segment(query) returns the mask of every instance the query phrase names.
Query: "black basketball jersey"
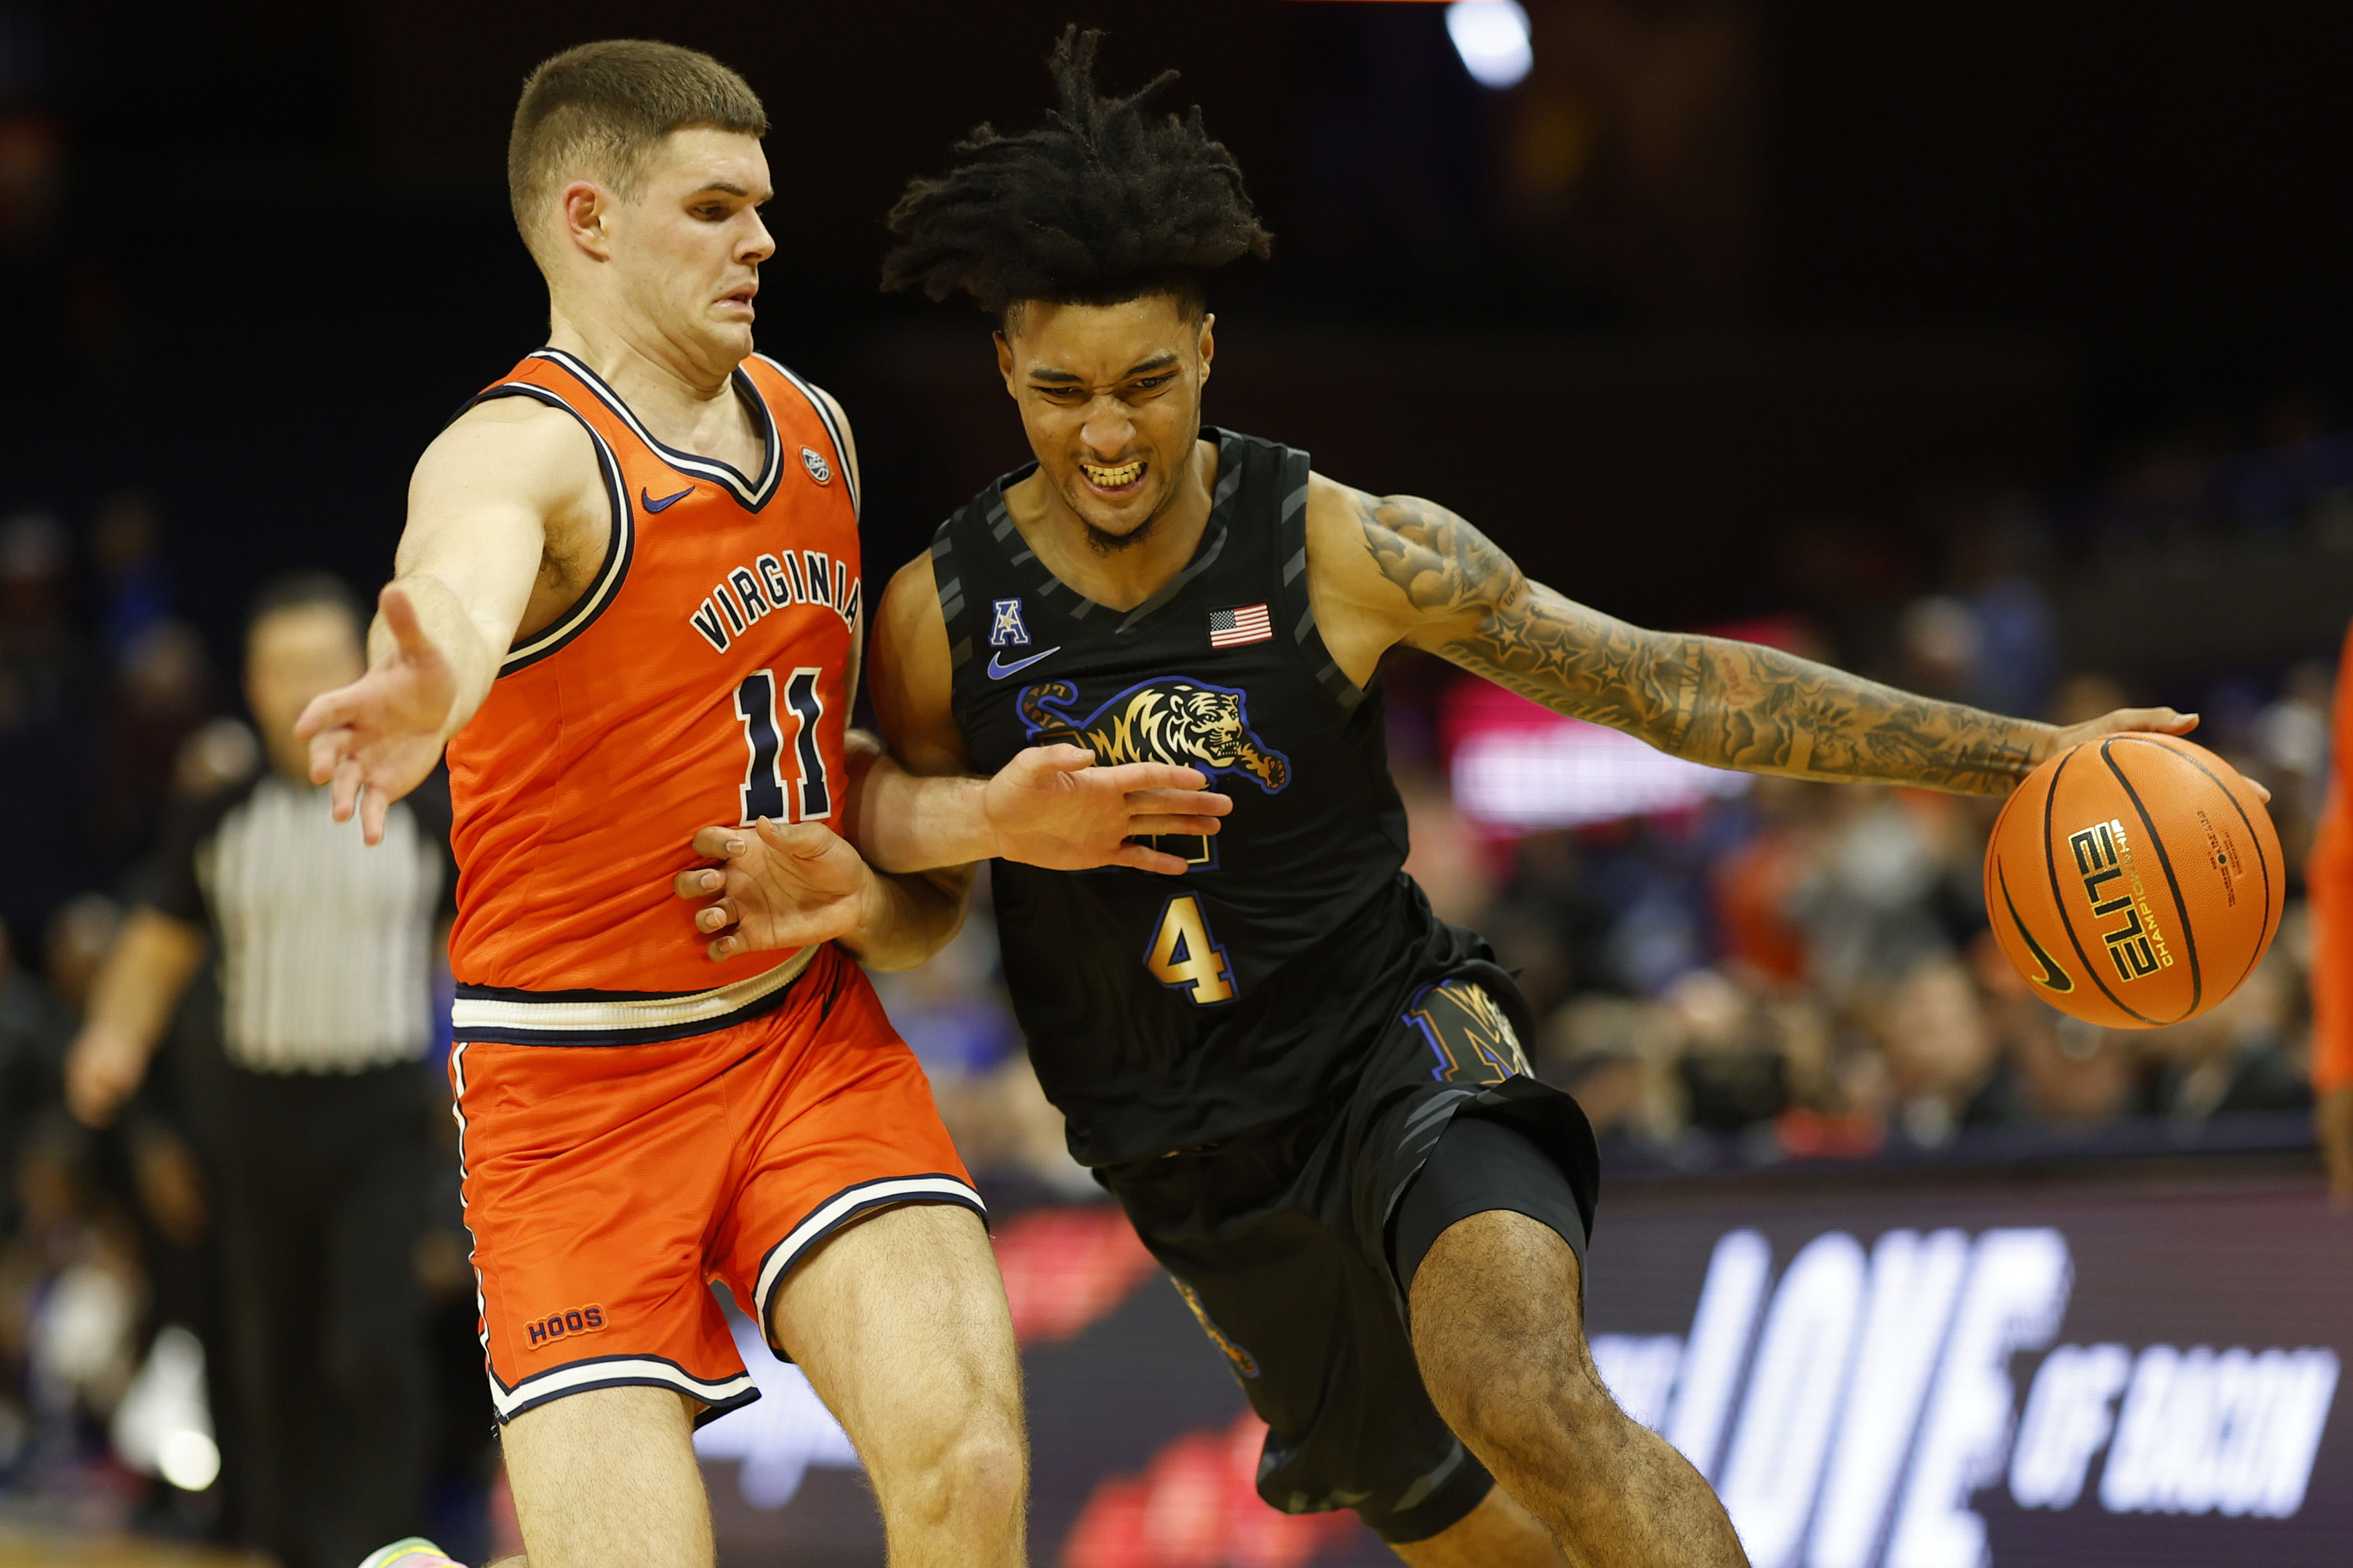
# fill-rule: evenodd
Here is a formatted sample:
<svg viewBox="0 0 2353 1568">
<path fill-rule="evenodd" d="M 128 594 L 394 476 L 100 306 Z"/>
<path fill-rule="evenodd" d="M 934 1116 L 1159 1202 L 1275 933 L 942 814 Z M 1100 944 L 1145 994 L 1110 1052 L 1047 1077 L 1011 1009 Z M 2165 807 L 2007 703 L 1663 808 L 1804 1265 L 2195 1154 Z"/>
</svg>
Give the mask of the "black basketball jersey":
<svg viewBox="0 0 2353 1568">
<path fill-rule="evenodd" d="M 1197 767 L 1235 802 L 1219 835 L 1158 842 L 1192 864 L 1181 878 L 1116 868 L 1069 874 L 999 860 L 991 872 L 1007 984 L 1043 1089 L 1066 1117 L 1075 1157 L 1095 1166 L 1211 1142 L 1306 1109 L 1344 1083 L 1414 985 L 1491 954 L 1479 938 L 1440 923 L 1402 867 L 1409 843 L 1404 811 L 1388 770 L 1380 685 L 1359 689 L 1337 668 L 1316 629 L 1306 581 L 1307 454 L 1252 437 L 1207 428 L 1219 449 L 1212 510 L 1193 559 L 1160 592 L 1126 613 L 1087 600 L 1049 573 L 1016 529 L 1003 497 L 1035 464 L 1001 478 L 941 525 L 932 551 L 954 667 L 954 711 L 976 767 L 993 773 L 1026 746 L 1082 743 L 1106 763 L 1155 761 Z"/>
</svg>

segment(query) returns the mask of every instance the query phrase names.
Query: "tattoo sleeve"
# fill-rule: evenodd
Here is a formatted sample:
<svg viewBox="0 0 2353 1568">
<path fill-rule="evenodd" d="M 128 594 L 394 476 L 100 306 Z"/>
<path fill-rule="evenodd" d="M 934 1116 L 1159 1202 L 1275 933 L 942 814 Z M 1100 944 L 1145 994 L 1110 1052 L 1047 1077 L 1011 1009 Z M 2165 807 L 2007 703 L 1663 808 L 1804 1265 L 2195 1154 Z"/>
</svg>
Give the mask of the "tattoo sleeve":
<svg viewBox="0 0 2353 1568">
<path fill-rule="evenodd" d="M 2006 794 L 2040 759 L 2052 728 L 1906 692 L 1774 649 L 1728 639 L 1644 630 L 1587 608 L 1525 577 L 1504 553 L 1457 515 L 1419 499 L 1366 497 L 1357 503 L 1365 544 L 1382 573 L 1403 592 L 1438 637 L 1413 640 L 1457 664 L 1559 712 L 1628 731 L 1668 752 L 1709 765 L 1801 777 L 1915 784 L 1965 793 Z"/>
</svg>

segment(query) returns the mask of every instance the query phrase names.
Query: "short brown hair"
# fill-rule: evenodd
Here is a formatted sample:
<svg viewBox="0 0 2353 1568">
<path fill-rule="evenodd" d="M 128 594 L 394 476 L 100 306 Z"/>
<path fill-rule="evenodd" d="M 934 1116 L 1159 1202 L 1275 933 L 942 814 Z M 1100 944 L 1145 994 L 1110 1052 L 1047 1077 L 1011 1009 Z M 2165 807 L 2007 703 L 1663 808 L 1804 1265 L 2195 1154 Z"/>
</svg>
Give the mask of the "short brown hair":
<svg viewBox="0 0 2353 1568">
<path fill-rule="evenodd" d="M 671 132 L 699 126 L 763 137 L 769 127 L 762 102 L 739 75 L 706 54 L 666 43 L 638 39 L 611 39 L 576 46 L 541 63 L 525 81 L 509 142 L 508 170 L 514 216 L 527 246 L 537 249 L 534 231 L 556 181 L 584 164 L 625 198 L 632 198 L 648 156 Z"/>
</svg>

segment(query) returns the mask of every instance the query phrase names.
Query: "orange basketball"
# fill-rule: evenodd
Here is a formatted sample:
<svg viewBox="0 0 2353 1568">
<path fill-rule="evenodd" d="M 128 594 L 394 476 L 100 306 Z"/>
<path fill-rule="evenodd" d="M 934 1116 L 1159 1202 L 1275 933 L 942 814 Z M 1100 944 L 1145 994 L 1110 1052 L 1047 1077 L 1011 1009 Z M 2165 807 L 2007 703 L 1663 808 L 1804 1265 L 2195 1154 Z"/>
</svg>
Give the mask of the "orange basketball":
<svg viewBox="0 0 2353 1568">
<path fill-rule="evenodd" d="M 2148 1028 L 2181 1022 L 2218 1005 L 2251 973 L 2277 932 L 2284 909 L 2285 866 L 2276 831 L 2252 785 L 2228 763 L 2200 746 L 2169 736 L 2130 732 L 2080 744 L 2039 765 L 2011 795 L 1994 826 L 1984 874 L 1989 921 L 2005 954 L 2039 996 L 2061 1011 L 2107 1027 Z"/>
</svg>

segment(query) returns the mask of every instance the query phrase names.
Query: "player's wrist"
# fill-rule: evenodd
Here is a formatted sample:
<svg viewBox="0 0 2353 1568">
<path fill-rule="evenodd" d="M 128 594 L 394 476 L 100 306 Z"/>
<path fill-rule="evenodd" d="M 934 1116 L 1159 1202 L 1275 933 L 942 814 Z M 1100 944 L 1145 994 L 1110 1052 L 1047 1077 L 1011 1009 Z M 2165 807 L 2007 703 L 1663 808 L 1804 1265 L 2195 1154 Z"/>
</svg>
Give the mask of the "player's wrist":
<svg viewBox="0 0 2353 1568">
<path fill-rule="evenodd" d="M 960 780 L 971 825 L 969 862 L 994 858 L 1022 859 L 1021 848 L 1035 828 L 1018 819 L 1020 803 L 1017 791 L 1006 776 L 1014 764 L 1010 763 L 995 777 Z"/>
<path fill-rule="evenodd" d="M 2072 731 L 2046 722 L 2027 721 L 2017 721 L 2027 737 L 2026 760 L 2013 769 L 2016 779 L 2021 779 L 2037 765 L 2068 746 Z"/>
<path fill-rule="evenodd" d="M 892 888 L 888 878 L 860 858 L 860 883 L 856 894 L 857 914 L 852 929 L 836 940 L 861 957 L 887 941 L 896 917 Z"/>
</svg>

